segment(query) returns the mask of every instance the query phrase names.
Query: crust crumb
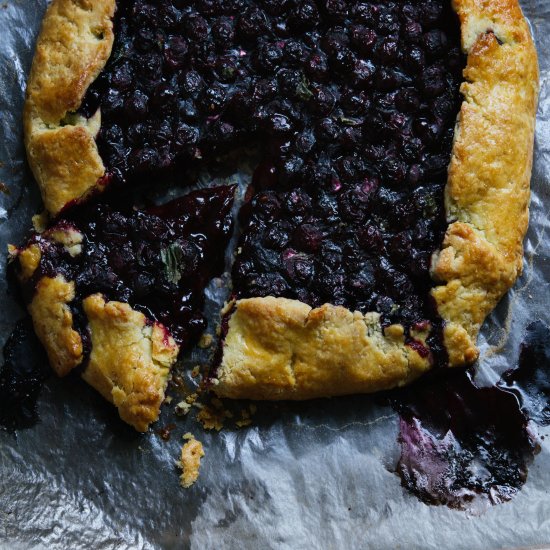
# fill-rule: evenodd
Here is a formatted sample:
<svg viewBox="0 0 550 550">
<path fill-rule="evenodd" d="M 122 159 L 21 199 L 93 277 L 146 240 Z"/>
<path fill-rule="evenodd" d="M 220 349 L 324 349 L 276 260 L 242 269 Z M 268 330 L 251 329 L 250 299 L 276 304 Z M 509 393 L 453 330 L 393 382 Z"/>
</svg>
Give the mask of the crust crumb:
<svg viewBox="0 0 550 550">
<path fill-rule="evenodd" d="M 182 446 L 180 460 L 178 465 L 182 470 L 180 477 L 180 483 L 183 488 L 188 488 L 195 483 L 199 476 L 200 462 L 205 453 L 201 442 L 195 439 L 194 435 L 190 433 L 186 433 L 183 438 L 187 442 Z"/>
<path fill-rule="evenodd" d="M 184 416 L 190 412 L 191 408 L 191 404 L 190 404 L 185 401 L 180 401 L 175 407 L 174 411 L 177 416 Z"/>
<path fill-rule="evenodd" d="M 200 339 L 198 345 L 201 349 L 205 349 L 210 347 L 212 344 L 213 340 L 213 336 L 210 334 L 203 334 Z"/>
<path fill-rule="evenodd" d="M 198 398 L 198 393 L 195 392 L 186 396 L 185 401 L 190 405 L 195 403 Z"/>
<path fill-rule="evenodd" d="M 219 432 L 224 426 L 225 419 L 233 418 L 233 414 L 229 410 L 225 409 L 222 402 L 218 399 L 214 398 L 209 405 L 202 405 L 201 409 L 197 415 L 197 419 L 202 425 L 204 429 L 209 430 L 214 429 Z"/>
<path fill-rule="evenodd" d="M 236 421 L 236 424 L 239 428 L 248 426 L 252 424 L 252 415 L 254 415 L 257 410 L 256 405 L 252 404 L 249 407 L 241 409 L 240 413 L 241 417 L 240 419 Z"/>
<path fill-rule="evenodd" d="M 177 392 L 181 394 L 188 395 L 192 391 L 187 385 L 184 379 L 180 375 L 173 371 L 171 379 L 171 385 Z"/>
<path fill-rule="evenodd" d="M 48 215 L 46 211 L 43 212 L 32 217 L 32 223 L 34 228 L 37 233 L 42 233 L 46 230 L 48 223 Z"/>
<path fill-rule="evenodd" d="M 200 373 L 200 365 L 196 365 L 192 370 L 191 372 L 191 376 L 194 378 L 196 378 Z"/>
</svg>

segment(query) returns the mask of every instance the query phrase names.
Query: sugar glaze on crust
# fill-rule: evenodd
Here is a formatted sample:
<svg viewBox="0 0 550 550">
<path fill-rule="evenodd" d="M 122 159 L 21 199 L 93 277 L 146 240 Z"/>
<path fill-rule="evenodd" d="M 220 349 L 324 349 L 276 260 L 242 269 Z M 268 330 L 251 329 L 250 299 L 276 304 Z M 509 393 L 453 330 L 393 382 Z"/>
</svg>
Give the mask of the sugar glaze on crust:
<svg viewBox="0 0 550 550">
<path fill-rule="evenodd" d="M 529 192 L 538 86 L 537 55 L 526 21 L 516 0 L 453 0 L 453 6 L 460 19 L 463 51 L 468 55 L 461 90 L 464 100 L 458 117 L 446 191 L 446 210 L 449 224 L 442 247 L 432 258 L 432 276 L 439 284 L 431 291 L 444 322 L 444 341 L 451 367 L 467 365 L 475 361 L 479 353 L 475 344 L 481 324 L 521 273 L 523 252 L 522 242 L 527 228 Z M 232 305 L 234 312 L 229 320 L 221 364 L 218 368 L 214 391 L 221 397 L 260 399 L 299 399 L 376 391 L 406 384 L 430 368 L 430 361 L 406 346 L 402 338 L 403 326 L 392 325 L 393 338 L 377 330 L 370 335 L 364 324 L 371 313 L 365 315 L 328 304 L 314 310 L 296 301 L 268 297 L 240 300 Z"/>
<path fill-rule="evenodd" d="M 431 291 L 444 322 L 444 339 L 451 367 L 469 364 L 477 358 L 476 338 L 483 320 L 520 274 L 522 261 L 522 241 L 526 230 L 538 78 L 536 52 L 517 0 L 454 0 L 453 6 L 461 21 L 463 51 L 469 56 L 461 90 L 465 98 L 458 118 L 446 192 L 446 208 L 449 225 L 442 249 L 433 256 L 432 274 L 438 285 Z M 214 388 L 219 396 L 259 399 L 296 399 L 376 391 L 409 383 L 431 367 L 430 357 L 405 344 L 403 327 L 397 324 L 382 330 L 376 313 L 363 314 L 328 304 L 315 309 L 295 300 L 269 297 L 240 300 L 234 303 Z M 25 114 L 25 135 L 29 161 L 41 188 L 47 210 L 54 215 L 71 202 L 100 187 L 105 170 L 93 138 L 100 124 L 99 114 L 89 120 L 72 115 L 79 106 L 87 88 L 107 62 L 113 42 L 112 21 L 115 0 L 54 0 L 45 17 L 29 81 Z M 53 345 L 43 338 L 51 357 Z M 421 342 L 425 335 L 419 334 L 414 336 Z"/>
</svg>

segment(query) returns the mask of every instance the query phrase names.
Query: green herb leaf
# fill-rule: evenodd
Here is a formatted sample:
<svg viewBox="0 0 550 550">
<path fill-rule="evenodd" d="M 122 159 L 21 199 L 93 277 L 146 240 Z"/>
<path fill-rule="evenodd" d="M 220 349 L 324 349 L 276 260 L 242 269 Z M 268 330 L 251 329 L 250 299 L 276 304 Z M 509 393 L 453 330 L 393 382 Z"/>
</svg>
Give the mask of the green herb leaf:
<svg viewBox="0 0 550 550">
<path fill-rule="evenodd" d="M 423 213 L 424 217 L 430 218 L 431 217 L 437 212 L 437 208 L 438 206 L 434 196 L 430 195 L 428 195 L 425 199 L 425 204 L 423 209 Z"/>
<path fill-rule="evenodd" d="M 161 250 L 161 259 L 164 265 L 164 272 L 166 277 L 169 282 L 176 284 L 179 282 L 182 276 L 183 261 L 184 259 L 182 250 L 177 242 L 171 244 L 166 248 Z"/>
<path fill-rule="evenodd" d="M 347 126 L 357 126 L 361 124 L 361 120 L 359 119 L 351 118 L 349 117 L 339 116 L 338 119 L 341 123 Z"/>
<path fill-rule="evenodd" d="M 305 100 L 307 100 L 314 96 L 313 92 L 309 89 L 309 83 L 305 77 L 303 77 L 301 82 L 297 85 L 296 89 L 296 93 L 299 98 Z"/>
</svg>

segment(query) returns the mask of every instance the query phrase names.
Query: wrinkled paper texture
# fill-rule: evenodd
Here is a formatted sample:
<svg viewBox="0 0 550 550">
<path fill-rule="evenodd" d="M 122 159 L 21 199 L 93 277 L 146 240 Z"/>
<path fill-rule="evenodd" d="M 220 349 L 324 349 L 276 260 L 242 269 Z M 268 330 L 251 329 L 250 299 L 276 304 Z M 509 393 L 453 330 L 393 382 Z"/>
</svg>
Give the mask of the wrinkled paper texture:
<svg viewBox="0 0 550 550">
<path fill-rule="evenodd" d="M 40 423 L 14 436 L 0 431 L 0 546 L 4 548 L 230 548 L 426 548 L 473 549 L 532 547 L 550 544 L 550 446 L 548 438 L 541 441 L 542 450 L 531 466 L 527 483 L 511 502 L 491 507 L 480 515 L 426 505 L 404 490 L 394 470 L 399 455 L 396 414 L 365 396 L 292 404 L 260 406 L 251 427 L 206 433 L 192 417 L 177 418 L 173 412 L 175 400 L 164 408 L 158 427 L 176 423 L 170 441 L 164 441 L 153 431 L 141 436 L 117 420 L 115 410 L 83 383 L 52 378 L 46 384 L 38 403 Z M 477 379 L 494 383 L 503 371 L 517 364 L 519 346 L 528 323 L 537 318 L 550 323 L 550 246 L 548 242 L 550 198 L 550 1 L 525 0 L 521 3 L 532 25 L 540 56 L 542 88 L 538 113 L 530 229 L 527 237 L 524 274 L 484 326 L 481 339 L 482 352 Z M 9 194 L 0 193 L 0 248 L 22 241 L 30 226 L 31 216 L 40 210 L 39 194 L 26 165 L 21 133 L 21 116 L 25 83 L 32 57 L 33 46 L 46 5 L 44 0 L 5 0 L 0 6 L 0 181 L 8 186 Z M 190 490 L 180 489 L 175 464 L 183 442 L 181 436 L 190 430 L 205 447 L 200 478 Z M 0 277 L 0 344 L 4 343 L 23 311 Z M 211 284 L 207 307 L 213 320 L 225 293 Z M 184 359 L 188 368 L 205 359 L 199 349 Z M 5 273 L 6 253 L 1 253 L 0 272 Z"/>
</svg>

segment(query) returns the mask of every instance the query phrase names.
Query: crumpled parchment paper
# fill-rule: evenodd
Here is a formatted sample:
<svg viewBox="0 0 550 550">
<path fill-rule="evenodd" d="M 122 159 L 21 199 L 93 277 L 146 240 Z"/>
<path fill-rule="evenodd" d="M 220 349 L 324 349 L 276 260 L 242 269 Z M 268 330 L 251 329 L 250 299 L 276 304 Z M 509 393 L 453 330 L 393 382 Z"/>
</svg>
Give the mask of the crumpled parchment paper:
<svg viewBox="0 0 550 550">
<path fill-rule="evenodd" d="M 192 417 L 176 418 L 173 412 L 175 401 L 165 407 L 158 428 L 175 422 L 170 441 L 165 441 L 154 432 L 141 436 L 117 420 L 115 411 L 84 383 L 50 378 L 38 402 L 40 422 L 32 428 L 13 435 L 0 431 L 0 546 L 7 548 L 304 548 L 414 548 L 477 549 L 550 546 L 550 446 L 548 438 L 541 441 L 542 450 L 530 468 L 527 484 L 511 502 L 491 507 L 480 515 L 424 504 L 403 489 L 394 471 L 398 456 L 397 419 L 393 411 L 364 396 L 260 407 L 251 427 L 206 433 Z M 532 25 L 540 56 L 541 90 L 532 185 L 531 222 L 526 242 L 525 273 L 487 322 L 481 336 L 482 353 L 477 378 L 494 383 L 503 371 L 517 363 L 519 346 L 528 322 L 538 318 L 550 323 L 550 224 L 548 215 L 550 208 L 550 1 L 525 0 L 521 3 Z M 0 181 L 7 185 L 10 194 L 0 193 L 0 249 L 5 250 L 8 242 L 20 242 L 30 227 L 30 217 L 41 209 L 38 192 L 26 165 L 21 136 L 21 114 L 25 83 L 40 22 L 46 6 L 45 0 L 5 0 L 0 5 Z M 190 430 L 203 443 L 205 450 L 199 481 L 189 490 L 180 489 L 175 462 L 183 442 L 181 436 Z M 23 311 L 0 277 L 0 344 L 4 343 Z M 223 292 L 214 284 L 209 288 L 207 310 L 214 313 Z M 183 363 L 190 367 L 205 358 L 200 350 L 188 355 Z M 5 273 L 6 254 L 1 253 L 0 273 Z"/>
</svg>

